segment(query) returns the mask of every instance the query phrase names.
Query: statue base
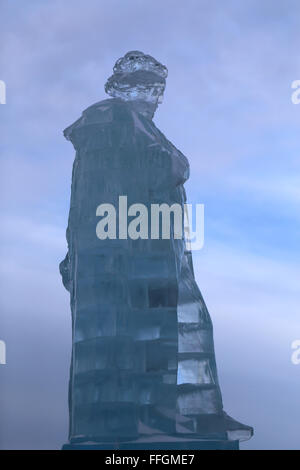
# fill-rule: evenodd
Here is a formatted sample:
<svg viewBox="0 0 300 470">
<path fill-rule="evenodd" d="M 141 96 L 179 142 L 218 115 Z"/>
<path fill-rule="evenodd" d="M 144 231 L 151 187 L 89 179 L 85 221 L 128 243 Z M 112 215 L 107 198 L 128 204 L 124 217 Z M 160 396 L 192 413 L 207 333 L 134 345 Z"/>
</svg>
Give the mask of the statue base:
<svg viewBox="0 0 300 470">
<path fill-rule="evenodd" d="M 62 450 L 170 450 L 174 451 L 189 450 L 239 450 L 239 441 L 217 440 L 196 440 L 190 441 L 185 441 L 168 442 L 166 441 L 158 442 L 139 442 L 107 443 L 83 443 L 65 444 L 62 448 Z"/>
</svg>

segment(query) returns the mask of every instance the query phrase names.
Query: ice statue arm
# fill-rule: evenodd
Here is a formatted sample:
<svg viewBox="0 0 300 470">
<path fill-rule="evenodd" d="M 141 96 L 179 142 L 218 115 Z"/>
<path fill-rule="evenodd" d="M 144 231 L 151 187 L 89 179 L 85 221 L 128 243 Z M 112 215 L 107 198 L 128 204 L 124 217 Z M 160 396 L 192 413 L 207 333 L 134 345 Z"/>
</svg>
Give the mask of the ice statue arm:
<svg viewBox="0 0 300 470">
<path fill-rule="evenodd" d="M 67 253 L 64 259 L 59 265 L 59 267 L 60 273 L 62 277 L 62 281 L 65 288 L 69 291 L 70 289 L 70 267 L 69 253 Z"/>
</svg>

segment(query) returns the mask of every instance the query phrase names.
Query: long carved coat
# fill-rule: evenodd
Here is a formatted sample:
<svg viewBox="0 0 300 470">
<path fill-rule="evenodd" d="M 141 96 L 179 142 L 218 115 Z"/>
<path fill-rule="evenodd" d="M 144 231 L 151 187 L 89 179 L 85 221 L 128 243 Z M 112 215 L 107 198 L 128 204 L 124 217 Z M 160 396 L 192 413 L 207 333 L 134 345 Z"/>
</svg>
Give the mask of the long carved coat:
<svg viewBox="0 0 300 470">
<path fill-rule="evenodd" d="M 70 442 L 160 441 L 166 439 L 226 438 L 226 417 L 223 410 L 215 363 L 212 326 L 209 314 L 194 278 L 191 253 L 186 250 L 184 239 L 157 240 L 108 239 L 100 240 L 96 235 L 96 207 L 103 203 L 112 203 L 117 209 L 119 196 L 127 195 L 129 205 L 142 202 L 148 209 L 152 203 L 185 204 L 184 183 L 189 175 L 189 164 L 185 156 L 173 146 L 157 128 L 154 123 L 136 110 L 133 103 L 117 99 L 109 99 L 95 104 L 84 111 L 81 118 L 64 131 L 65 137 L 73 143 L 76 153 L 73 169 L 70 211 L 67 233 L 68 253 L 60 267 L 65 287 L 70 291 L 73 333 L 69 394 L 70 424 Z"/>
</svg>

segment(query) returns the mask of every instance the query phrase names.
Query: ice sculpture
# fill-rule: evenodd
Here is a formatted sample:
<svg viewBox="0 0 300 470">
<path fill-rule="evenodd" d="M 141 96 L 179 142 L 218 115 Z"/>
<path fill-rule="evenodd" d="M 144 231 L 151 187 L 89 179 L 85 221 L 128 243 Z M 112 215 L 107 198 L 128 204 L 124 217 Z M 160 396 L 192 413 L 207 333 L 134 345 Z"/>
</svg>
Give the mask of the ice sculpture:
<svg viewBox="0 0 300 470">
<path fill-rule="evenodd" d="M 152 57 L 133 50 L 117 61 L 113 73 L 106 83 L 105 90 L 112 98 L 96 103 L 83 112 L 82 117 L 64 131 L 65 137 L 73 143 L 76 153 L 73 169 L 70 210 L 67 232 L 68 252 L 60 267 L 64 285 L 70 291 L 72 318 L 72 354 L 69 391 L 69 412 L 70 416 L 69 447 L 86 448 L 172 449 L 211 448 L 237 448 L 238 441 L 251 438 L 253 428 L 238 423 L 224 413 L 215 360 L 212 323 L 205 304 L 194 278 L 191 253 L 187 248 L 184 239 L 132 239 L 123 237 L 101 240 L 96 236 L 96 209 L 102 202 L 118 207 L 119 195 L 126 195 L 130 204 L 141 203 L 150 208 L 151 203 L 184 204 L 186 199 L 183 185 L 189 176 L 189 164 L 187 158 L 161 133 L 152 120 L 155 111 L 163 96 L 168 69 Z"/>
</svg>

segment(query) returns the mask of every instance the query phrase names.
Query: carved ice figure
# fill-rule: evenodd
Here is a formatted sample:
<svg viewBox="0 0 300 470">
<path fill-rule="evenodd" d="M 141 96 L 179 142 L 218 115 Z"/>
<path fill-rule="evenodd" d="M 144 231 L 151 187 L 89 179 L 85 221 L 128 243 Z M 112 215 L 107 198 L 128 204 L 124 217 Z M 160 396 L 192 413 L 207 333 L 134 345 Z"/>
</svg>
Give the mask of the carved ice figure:
<svg viewBox="0 0 300 470">
<path fill-rule="evenodd" d="M 183 239 L 131 239 L 99 240 L 96 235 L 96 207 L 103 202 L 117 207 L 119 196 L 127 195 L 128 204 L 141 203 L 150 209 L 152 203 L 180 204 L 183 208 L 186 198 L 183 184 L 189 178 L 189 164 L 187 158 L 161 133 L 152 120 L 155 111 L 163 96 L 168 69 L 152 57 L 138 51 L 128 53 L 116 62 L 113 75 L 106 81 L 105 90 L 112 98 L 96 103 L 83 112 L 82 117 L 64 131 L 65 137 L 73 143 L 76 153 L 73 169 L 70 210 L 67 234 L 68 252 L 60 267 L 64 285 L 70 291 L 73 334 L 69 394 L 70 426 L 70 442 L 154 442 L 210 439 L 219 440 L 244 440 L 251 437 L 253 429 L 235 421 L 224 413 L 216 366 L 211 319 L 194 277 L 191 253 Z"/>
</svg>

